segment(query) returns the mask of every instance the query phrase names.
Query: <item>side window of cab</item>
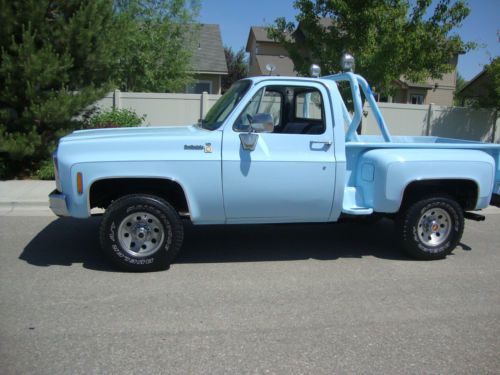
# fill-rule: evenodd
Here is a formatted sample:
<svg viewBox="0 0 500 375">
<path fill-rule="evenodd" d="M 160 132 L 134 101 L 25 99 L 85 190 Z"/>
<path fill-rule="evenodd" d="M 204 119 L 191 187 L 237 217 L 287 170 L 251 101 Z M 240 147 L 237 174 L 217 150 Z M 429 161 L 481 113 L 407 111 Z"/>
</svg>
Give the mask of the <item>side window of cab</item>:
<svg viewBox="0 0 500 375">
<path fill-rule="evenodd" d="M 283 97 L 281 93 L 270 88 L 262 88 L 254 95 L 233 125 L 233 130 L 240 132 L 248 131 L 251 119 L 257 114 L 265 113 L 271 115 L 273 119 L 274 127 L 279 127 L 281 124 L 283 101 Z"/>
<path fill-rule="evenodd" d="M 257 91 L 242 112 L 233 125 L 233 130 L 239 132 L 245 132 L 249 131 L 250 122 L 256 114 L 268 114 L 272 116 L 274 125 L 273 134 L 321 134 L 325 132 L 324 109 L 323 100 L 321 92 L 316 87 L 300 86 L 274 85 L 265 87 Z"/>
<path fill-rule="evenodd" d="M 282 133 L 289 134 L 320 134 L 324 133 L 326 128 L 324 120 L 324 109 L 322 95 L 318 89 L 310 87 L 295 87 L 293 91 L 293 104 L 290 118 L 286 125 L 282 130 Z"/>
</svg>

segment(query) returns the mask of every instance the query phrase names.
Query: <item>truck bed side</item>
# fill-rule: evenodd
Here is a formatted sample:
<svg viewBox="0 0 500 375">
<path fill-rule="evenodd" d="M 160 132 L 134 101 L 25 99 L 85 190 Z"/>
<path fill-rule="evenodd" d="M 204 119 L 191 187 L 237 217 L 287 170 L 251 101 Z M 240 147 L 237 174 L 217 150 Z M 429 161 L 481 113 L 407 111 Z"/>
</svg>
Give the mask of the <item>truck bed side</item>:
<svg viewBox="0 0 500 375">
<path fill-rule="evenodd" d="M 434 137 L 420 137 L 416 144 L 414 137 L 396 137 L 396 142 L 387 143 L 379 142 L 373 137 L 363 137 L 362 142 L 346 142 L 347 170 L 346 186 L 342 212 L 350 214 L 368 214 L 371 210 L 377 212 L 394 213 L 399 210 L 406 190 L 411 184 L 433 181 L 442 181 L 452 185 L 460 181 L 468 181 L 467 188 L 475 197 L 472 208 L 481 209 L 489 204 L 492 193 L 498 194 L 500 189 L 500 145 L 495 145 L 470 142 L 445 142 Z"/>
</svg>

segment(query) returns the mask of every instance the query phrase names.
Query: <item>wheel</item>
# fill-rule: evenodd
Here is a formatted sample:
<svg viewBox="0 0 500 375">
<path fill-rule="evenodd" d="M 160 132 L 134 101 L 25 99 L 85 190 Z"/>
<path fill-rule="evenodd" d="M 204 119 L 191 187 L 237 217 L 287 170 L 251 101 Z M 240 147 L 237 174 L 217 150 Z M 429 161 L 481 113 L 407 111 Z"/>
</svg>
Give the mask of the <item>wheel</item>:
<svg viewBox="0 0 500 375">
<path fill-rule="evenodd" d="M 167 269 L 179 251 L 183 241 L 183 225 L 179 216 L 175 209 L 163 199 L 149 195 L 127 195 L 113 202 L 104 214 L 100 229 L 100 240 L 102 249 L 117 267 L 126 271 L 136 271 L 140 272 Z"/>
<path fill-rule="evenodd" d="M 463 211 L 460 205 L 452 198 L 445 196 L 431 196 L 416 202 L 400 213 L 396 221 L 396 227 L 402 246 L 407 253 L 416 258 L 426 260 L 442 259 L 452 252 L 459 242 L 462 236 L 464 227 L 464 220 Z"/>
</svg>

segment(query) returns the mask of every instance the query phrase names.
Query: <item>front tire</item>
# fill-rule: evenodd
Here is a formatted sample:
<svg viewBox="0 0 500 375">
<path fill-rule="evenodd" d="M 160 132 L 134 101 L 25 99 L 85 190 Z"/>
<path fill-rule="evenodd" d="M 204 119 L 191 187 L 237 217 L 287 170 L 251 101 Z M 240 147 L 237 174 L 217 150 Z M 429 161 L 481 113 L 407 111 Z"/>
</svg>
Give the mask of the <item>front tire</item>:
<svg viewBox="0 0 500 375">
<path fill-rule="evenodd" d="M 401 245 L 408 254 L 418 259 L 427 260 L 432 260 L 444 258 L 453 251 L 461 239 L 464 228 L 464 219 L 462 207 L 452 198 L 445 196 L 435 196 L 425 198 L 412 204 L 408 208 L 401 212 L 396 221 L 396 229 L 400 238 Z"/>
<path fill-rule="evenodd" d="M 140 272 L 160 270 L 168 268 L 180 249 L 183 241 L 183 224 L 177 212 L 169 203 L 162 199 L 151 195 L 127 195 L 113 202 L 105 212 L 100 229 L 100 242 L 103 250 L 116 267 L 122 270 Z"/>
</svg>

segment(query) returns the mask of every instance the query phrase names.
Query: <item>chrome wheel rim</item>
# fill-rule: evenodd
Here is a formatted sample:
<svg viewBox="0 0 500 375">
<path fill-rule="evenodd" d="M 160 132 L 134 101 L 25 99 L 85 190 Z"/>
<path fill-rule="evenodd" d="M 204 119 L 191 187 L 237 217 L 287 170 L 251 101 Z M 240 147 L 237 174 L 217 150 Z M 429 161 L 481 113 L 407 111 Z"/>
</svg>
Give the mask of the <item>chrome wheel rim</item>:
<svg viewBox="0 0 500 375">
<path fill-rule="evenodd" d="M 420 218 L 417 225 L 417 231 L 419 239 L 422 243 L 429 247 L 437 247 L 446 241 L 451 233 L 452 223 L 451 217 L 447 211 L 441 208 L 431 208 L 423 213 Z"/>
<path fill-rule="evenodd" d="M 155 215 L 147 212 L 136 212 L 129 215 L 122 220 L 118 228 L 118 239 L 122 249 L 130 255 L 136 258 L 140 258 L 149 256 L 155 253 L 160 247 L 164 240 L 165 232 L 163 225 Z"/>
</svg>

